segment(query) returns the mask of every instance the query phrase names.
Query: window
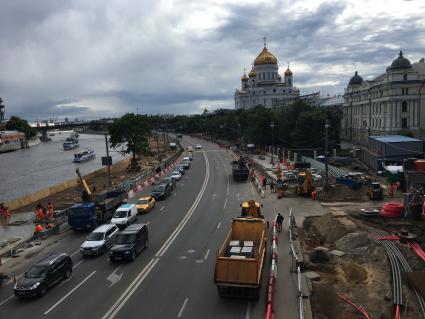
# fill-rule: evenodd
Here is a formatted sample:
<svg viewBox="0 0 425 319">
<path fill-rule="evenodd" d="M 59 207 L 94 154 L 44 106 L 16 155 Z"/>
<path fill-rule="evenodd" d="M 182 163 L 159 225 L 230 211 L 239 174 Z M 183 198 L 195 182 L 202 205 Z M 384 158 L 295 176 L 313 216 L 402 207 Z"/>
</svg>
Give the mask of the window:
<svg viewBox="0 0 425 319">
<path fill-rule="evenodd" d="M 402 118 L 402 129 L 406 129 L 407 127 L 407 118 Z"/>
<path fill-rule="evenodd" d="M 402 111 L 403 113 L 407 112 L 407 101 L 403 101 L 402 104 Z"/>
<path fill-rule="evenodd" d="M 288 84 L 291 84 L 291 79 L 288 79 Z"/>
<path fill-rule="evenodd" d="M 408 88 L 405 89 L 405 94 L 408 95 L 409 93 L 408 92 Z"/>
<path fill-rule="evenodd" d="M 403 80 L 407 80 L 407 74 L 404 74 L 403 76 Z"/>
</svg>

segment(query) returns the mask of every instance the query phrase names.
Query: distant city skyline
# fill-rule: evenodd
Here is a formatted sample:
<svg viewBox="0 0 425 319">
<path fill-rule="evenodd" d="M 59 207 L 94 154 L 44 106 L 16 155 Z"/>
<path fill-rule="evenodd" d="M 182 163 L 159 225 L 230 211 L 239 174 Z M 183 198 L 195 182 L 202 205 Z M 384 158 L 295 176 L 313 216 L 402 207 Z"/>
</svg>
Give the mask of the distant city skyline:
<svg viewBox="0 0 425 319">
<path fill-rule="evenodd" d="M 422 35 L 425 27 L 425 4 L 422 0 L 330 1 L 317 0 L 277 1 L 243 1 L 229 0 L 200 2 L 193 0 L 148 2 L 131 0 L 124 2 L 100 1 L 62 1 L 42 0 L 35 2 L 18 0 L 0 4 L 0 35 L 2 39 L 0 54 L 0 95 L 6 107 L 6 118 L 15 115 L 31 120 L 38 118 L 85 118 L 90 119 L 119 116 L 127 112 L 155 114 L 162 113 L 185 114 L 201 113 L 206 105 L 210 111 L 216 108 L 234 108 L 233 91 L 239 86 L 243 71 L 263 47 L 263 37 L 267 37 L 267 46 L 279 61 L 279 73 L 283 74 L 289 62 L 294 75 L 294 82 L 303 95 L 319 91 L 324 95 L 341 95 L 356 69 L 366 81 L 385 72 L 385 68 L 397 57 L 400 49 L 412 63 L 425 56 L 425 40 Z"/>
</svg>

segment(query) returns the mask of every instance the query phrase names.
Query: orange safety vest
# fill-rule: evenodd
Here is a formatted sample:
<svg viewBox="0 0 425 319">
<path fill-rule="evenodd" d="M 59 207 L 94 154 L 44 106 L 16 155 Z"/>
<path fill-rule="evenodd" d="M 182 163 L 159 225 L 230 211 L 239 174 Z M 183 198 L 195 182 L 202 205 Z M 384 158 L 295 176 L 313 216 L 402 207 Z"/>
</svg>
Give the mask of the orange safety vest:
<svg viewBox="0 0 425 319">
<path fill-rule="evenodd" d="M 44 230 L 43 226 L 42 226 L 39 224 L 38 223 L 35 227 L 35 231 L 36 233 L 40 232 Z"/>
<path fill-rule="evenodd" d="M 54 213 L 53 209 L 53 205 L 51 204 L 49 205 L 48 206 L 48 217 L 53 217 Z"/>
</svg>

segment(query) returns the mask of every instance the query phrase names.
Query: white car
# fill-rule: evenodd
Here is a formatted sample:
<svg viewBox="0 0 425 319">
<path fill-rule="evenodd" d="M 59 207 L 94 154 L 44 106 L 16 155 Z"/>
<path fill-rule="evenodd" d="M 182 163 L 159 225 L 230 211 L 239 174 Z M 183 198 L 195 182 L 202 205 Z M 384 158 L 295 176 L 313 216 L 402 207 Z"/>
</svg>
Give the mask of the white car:
<svg viewBox="0 0 425 319">
<path fill-rule="evenodd" d="M 181 171 L 176 171 L 178 170 L 174 171 L 173 171 L 171 175 L 171 179 L 172 177 L 173 179 L 178 181 L 179 180 L 180 180 L 182 176 L 180 172 Z"/>
<path fill-rule="evenodd" d="M 83 255 L 100 255 L 106 252 L 106 250 L 112 246 L 115 242 L 119 230 L 117 226 L 113 224 L 105 224 L 96 228 L 93 232 L 89 234 L 86 240 L 82 244 L 80 248 L 80 253 Z"/>
<path fill-rule="evenodd" d="M 196 149 L 202 149 L 202 145 L 198 144 L 196 145 Z"/>
<path fill-rule="evenodd" d="M 113 224 L 115 224 L 121 229 L 125 228 L 137 219 L 138 212 L 137 211 L 137 206 L 134 204 L 123 204 L 117 209 L 112 217 L 111 222 Z"/>
</svg>

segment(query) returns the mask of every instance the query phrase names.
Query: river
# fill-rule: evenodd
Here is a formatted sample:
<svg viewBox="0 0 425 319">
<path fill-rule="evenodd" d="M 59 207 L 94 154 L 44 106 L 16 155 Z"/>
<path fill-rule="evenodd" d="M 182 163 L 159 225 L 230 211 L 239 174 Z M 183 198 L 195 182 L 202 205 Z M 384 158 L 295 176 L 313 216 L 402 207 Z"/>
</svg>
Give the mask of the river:
<svg viewBox="0 0 425 319">
<path fill-rule="evenodd" d="M 51 136 L 52 141 L 40 143 L 27 149 L 19 150 L 14 152 L 4 153 L 0 154 L 0 202 L 8 201 L 26 195 L 30 194 L 47 187 L 55 185 L 76 177 L 75 169 L 78 167 L 83 175 L 102 168 L 101 161 L 101 157 L 106 155 L 105 140 L 103 135 L 80 134 L 79 139 L 79 148 L 74 150 L 64 151 L 62 145 L 66 138 L 70 136 L 70 131 L 64 131 L 60 132 L 54 132 L 55 136 Z M 95 159 L 84 163 L 74 164 L 73 161 L 74 154 L 86 148 L 94 149 L 96 155 Z M 124 158 L 121 154 L 110 149 L 110 154 L 114 163 Z"/>
</svg>

